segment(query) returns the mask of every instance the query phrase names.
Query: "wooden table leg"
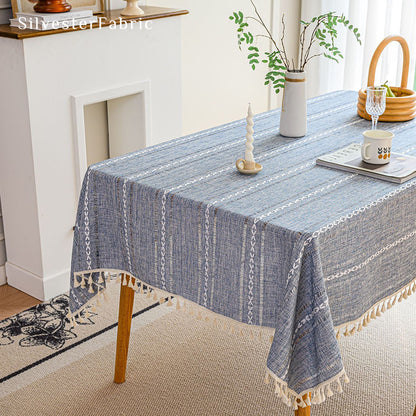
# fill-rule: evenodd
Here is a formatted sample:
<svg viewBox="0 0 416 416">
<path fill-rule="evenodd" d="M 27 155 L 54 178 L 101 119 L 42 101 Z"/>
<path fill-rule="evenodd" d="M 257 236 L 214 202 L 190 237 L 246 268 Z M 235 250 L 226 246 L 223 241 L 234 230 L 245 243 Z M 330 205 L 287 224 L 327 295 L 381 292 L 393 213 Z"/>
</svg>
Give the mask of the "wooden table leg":
<svg viewBox="0 0 416 416">
<path fill-rule="evenodd" d="M 303 408 L 301 407 L 299 407 L 299 409 L 295 411 L 295 416 L 310 416 L 311 414 L 311 407 L 309 406 L 307 406 Z M 306 400 L 308 395 L 304 395 L 303 398 L 305 400 Z"/>
<path fill-rule="evenodd" d="M 128 351 L 132 316 L 134 296 L 135 292 L 127 285 L 123 286 L 121 283 L 119 306 L 118 328 L 117 335 L 116 357 L 115 364 L 114 383 L 123 383 L 125 379 Z M 130 276 L 126 276 L 128 284 Z"/>
</svg>

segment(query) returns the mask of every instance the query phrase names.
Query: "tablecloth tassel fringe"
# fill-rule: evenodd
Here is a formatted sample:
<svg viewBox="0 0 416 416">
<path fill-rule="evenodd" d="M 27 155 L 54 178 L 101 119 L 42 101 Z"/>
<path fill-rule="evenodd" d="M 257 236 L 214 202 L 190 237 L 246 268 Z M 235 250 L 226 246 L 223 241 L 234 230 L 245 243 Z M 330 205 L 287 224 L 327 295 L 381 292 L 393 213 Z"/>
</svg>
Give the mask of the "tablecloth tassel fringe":
<svg viewBox="0 0 416 416">
<path fill-rule="evenodd" d="M 349 384 L 349 380 L 343 369 L 337 376 L 322 384 L 308 392 L 303 392 L 300 395 L 288 388 L 287 383 L 283 381 L 276 376 L 268 369 L 265 379 L 265 384 L 269 384 L 271 379 L 274 379 L 274 389 L 275 393 L 286 405 L 296 411 L 300 407 L 304 407 L 319 404 L 323 402 L 328 398 L 332 397 L 334 393 L 331 387 L 332 384 L 336 385 L 338 392 L 342 392 L 341 380 Z"/>
<path fill-rule="evenodd" d="M 130 276 L 129 280 L 126 276 L 126 280 L 128 280 L 128 282 L 127 286 L 132 289 L 135 290 L 132 280 L 133 282 L 133 280 Z"/>
<path fill-rule="evenodd" d="M 376 304 L 360 318 L 353 322 L 348 323 L 336 328 L 336 339 L 339 340 L 341 335 L 348 336 L 354 335 L 357 332 L 361 332 L 363 328 L 367 326 L 373 320 L 383 315 L 386 311 L 390 309 L 398 302 L 405 300 L 411 295 L 416 292 L 416 279 L 389 297 L 380 301 Z"/>
<path fill-rule="evenodd" d="M 78 275 L 74 275 L 74 288 L 78 288 L 81 284 L 81 281 L 78 281 Z"/>
</svg>

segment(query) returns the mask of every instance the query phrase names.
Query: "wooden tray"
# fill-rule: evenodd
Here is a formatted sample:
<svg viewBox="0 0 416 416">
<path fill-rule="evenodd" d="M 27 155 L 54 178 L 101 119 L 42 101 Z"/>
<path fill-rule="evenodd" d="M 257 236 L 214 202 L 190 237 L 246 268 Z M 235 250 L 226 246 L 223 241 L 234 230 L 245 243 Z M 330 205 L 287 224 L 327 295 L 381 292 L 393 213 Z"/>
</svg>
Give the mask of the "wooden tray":
<svg viewBox="0 0 416 416">
<path fill-rule="evenodd" d="M 390 87 L 396 97 L 386 97 L 386 111 L 379 117 L 379 121 L 392 122 L 407 121 L 416 118 L 416 92 L 407 88 L 409 67 L 410 59 L 409 48 L 406 40 L 402 37 L 397 35 L 393 35 L 385 38 L 379 45 L 373 55 L 370 65 L 367 86 L 373 86 L 377 64 L 380 56 L 385 47 L 391 42 L 396 41 L 400 43 L 403 51 L 403 63 L 401 83 L 401 87 Z M 357 107 L 357 114 L 361 117 L 371 121 L 371 116 L 365 111 L 366 97 L 366 89 L 360 89 Z"/>
</svg>

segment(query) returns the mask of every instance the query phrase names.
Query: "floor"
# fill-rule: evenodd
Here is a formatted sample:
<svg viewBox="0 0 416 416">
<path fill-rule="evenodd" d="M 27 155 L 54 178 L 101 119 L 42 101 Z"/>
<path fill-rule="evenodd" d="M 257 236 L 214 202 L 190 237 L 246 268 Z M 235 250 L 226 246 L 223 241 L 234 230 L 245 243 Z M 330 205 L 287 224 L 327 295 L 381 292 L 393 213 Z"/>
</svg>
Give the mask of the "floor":
<svg viewBox="0 0 416 416">
<path fill-rule="evenodd" d="M 28 295 L 25 293 L 6 284 L 1 286 L 0 287 L 0 321 L 4 319 L 38 304 L 42 302 L 41 301 Z"/>
</svg>

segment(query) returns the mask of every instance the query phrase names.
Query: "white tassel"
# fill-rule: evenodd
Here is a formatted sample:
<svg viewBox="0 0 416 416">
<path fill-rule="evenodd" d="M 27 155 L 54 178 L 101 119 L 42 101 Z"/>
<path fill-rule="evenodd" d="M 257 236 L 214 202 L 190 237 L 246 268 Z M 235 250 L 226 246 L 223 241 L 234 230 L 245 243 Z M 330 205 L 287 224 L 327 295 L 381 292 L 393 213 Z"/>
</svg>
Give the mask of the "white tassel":
<svg viewBox="0 0 416 416">
<path fill-rule="evenodd" d="M 340 340 L 341 336 L 341 334 L 340 330 L 338 330 L 336 335 L 336 339 L 339 340 Z"/>
<path fill-rule="evenodd" d="M 340 393 L 344 392 L 343 391 L 341 383 L 339 377 L 337 380 L 337 391 Z"/>
<path fill-rule="evenodd" d="M 130 279 L 126 278 L 127 281 L 128 279 L 128 287 L 134 290 L 134 286 L 132 282 L 132 281 L 133 280 L 131 276 Z"/>
<path fill-rule="evenodd" d="M 326 399 L 324 391 L 324 386 L 320 391 L 320 395 L 321 403 L 325 401 Z"/>
<path fill-rule="evenodd" d="M 330 386 L 330 382 L 327 386 L 327 390 L 326 394 L 328 398 L 332 397 L 333 395 L 333 393 Z"/>
<path fill-rule="evenodd" d="M 94 283 L 92 277 L 92 273 L 91 273 L 88 279 L 88 285 L 92 285 Z"/>
<path fill-rule="evenodd" d="M 265 384 L 269 384 L 270 382 L 270 375 L 267 373 L 265 377 L 265 382 L 264 380 Z"/>
<path fill-rule="evenodd" d="M 345 373 L 344 376 L 344 380 L 346 384 L 350 383 L 350 381 L 347 375 Z"/>
<path fill-rule="evenodd" d="M 90 283 L 88 293 L 95 293 L 93 289 L 93 285 L 91 284 Z"/>
<path fill-rule="evenodd" d="M 310 394 L 308 394 L 306 399 L 305 402 L 307 406 L 311 406 L 312 402 L 311 404 Z"/>
<path fill-rule="evenodd" d="M 82 275 L 81 280 L 81 288 L 85 288 L 86 286 L 85 280 L 85 276 Z"/>
<path fill-rule="evenodd" d="M 116 280 L 116 284 L 119 284 L 121 282 L 120 278 L 120 274 L 117 274 Z"/>
<path fill-rule="evenodd" d="M 104 283 L 104 280 L 102 274 L 103 276 L 104 272 L 100 272 L 102 273 L 99 273 L 99 278 L 97 282 L 98 283 Z"/>
<path fill-rule="evenodd" d="M 385 313 L 386 309 L 386 306 L 385 301 L 382 306 L 381 311 L 383 313 Z"/>
<path fill-rule="evenodd" d="M 74 288 L 78 288 L 81 284 L 81 282 L 79 282 L 76 275 L 74 277 Z"/>
<path fill-rule="evenodd" d="M 296 398 L 295 397 L 292 401 L 292 407 L 295 411 L 298 410 L 298 406 Z"/>
</svg>

